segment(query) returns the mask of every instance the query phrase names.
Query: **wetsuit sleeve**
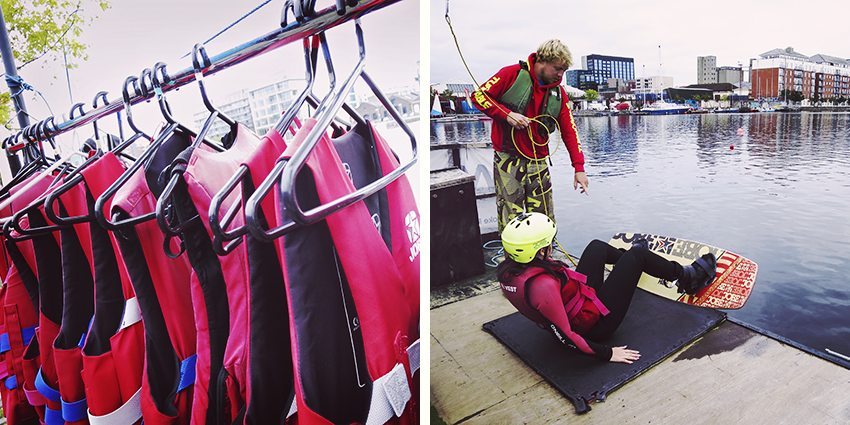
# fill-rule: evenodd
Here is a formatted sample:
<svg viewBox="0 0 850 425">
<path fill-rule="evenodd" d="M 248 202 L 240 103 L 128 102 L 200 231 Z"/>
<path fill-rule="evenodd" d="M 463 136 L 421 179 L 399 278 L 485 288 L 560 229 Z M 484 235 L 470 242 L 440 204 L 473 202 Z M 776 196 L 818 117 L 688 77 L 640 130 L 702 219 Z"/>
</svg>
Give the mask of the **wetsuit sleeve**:
<svg viewBox="0 0 850 425">
<path fill-rule="evenodd" d="M 550 329 L 561 342 L 562 344 L 574 347 L 586 354 L 592 355 L 597 358 L 604 361 L 610 360 L 612 353 L 612 348 L 586 340 L 576 332 L 572 331 L 565 308 L 561 301 L 560 284 L 556 279 L 543 273 L 527 283 L 528 296 L 530 305 L 542 314 L 550 323 Z"/>
<path fill-rule="evenodd" d="M 559 119 L 559 123 L 562 137 L 567 149 L 573 166 L 576 172 L 584 172 L 584 157 L 579 136 L 575 124 L 569 104 L 569 100 L 563 88 L 560 88 L 563 101 Z"/>
<path fill-rule="evenodd" d="M 510 67 L 503 68 L 475 91 L 472 97 L 472 101 L 475 107 L 482 111 L 486 115 L 494 119 L 505 121 L 510 110 L 498 101 L 509 88 L 515 79 L 515 74 L 517 72 Z"/>
</svg>

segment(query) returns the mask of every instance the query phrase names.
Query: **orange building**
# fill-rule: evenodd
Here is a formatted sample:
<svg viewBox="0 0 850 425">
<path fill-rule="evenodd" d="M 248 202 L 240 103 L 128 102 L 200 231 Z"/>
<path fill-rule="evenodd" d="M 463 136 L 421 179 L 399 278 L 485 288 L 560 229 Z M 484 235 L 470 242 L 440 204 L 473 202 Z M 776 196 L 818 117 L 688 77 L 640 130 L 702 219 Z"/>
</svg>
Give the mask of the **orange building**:
<svg viewBox="0 0 850 425">
<path fill-rule="evenodd" d="M 825 100 L 835 98 L 850 98 L 850 61 L 836 57 L 820 54 L 809 57 L 799 53 L 790 48 L 783 49 L 775 49 L 760 55 L 758 59 L 751 59 L 750 66 L 751 97 L 758 99 L 763 98 L 781 98 L 786 87 L 789 91 L 801 92 L 805 99 Z"/>
</svg>

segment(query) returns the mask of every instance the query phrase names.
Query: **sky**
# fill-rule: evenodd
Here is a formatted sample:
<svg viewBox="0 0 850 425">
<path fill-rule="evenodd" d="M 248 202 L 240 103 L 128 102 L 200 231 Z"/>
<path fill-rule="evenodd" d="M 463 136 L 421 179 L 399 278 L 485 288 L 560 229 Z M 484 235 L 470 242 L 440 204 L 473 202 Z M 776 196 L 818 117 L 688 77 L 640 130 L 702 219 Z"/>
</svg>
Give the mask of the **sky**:
<svg viewBox="0 0 850 425">
<path fill-rule="evenodd" d="M 84 30 L 82 39 L 88 46 L 88 59 L 70 72 L 73 102 L 70 97 L 62 61 L 51 55 L 18 71 L 24 80 L 42 92 L 56 116 L 66 115 L 74 102 L 87 102 L 87 111 L 95 94 L 102 89 L 108 91 L 110 100 L 118 100 L 124 79 L 159 61 L 167 63 L 169 72 L 175 73 L 191 66 L 191 57 L 181 58 L 196 43 L 205 40 L 258 5 L 263 1 L 187 0 L 112 0 L 110 9 L 101 13 L 92 25 Z M 403 0 L 365 16 L 362 20 L 366 50 L 366 70 L 383 91 L 419 84 L 415 80 L 418 71 L 420 6 L 418 0 Z M 305 78 L 303 52 L 300 42 L 264 54 L 206 78 L 207 90 L 213 103 L 243 89 L 251 89 L 286 78 Z M 206 46 L 208 54 L 212 56 L 278 29 L 283 1 L 275 0 Z M 339 82 L 351 70 L 357 58 L 353 23 L 346 23 L 328 32 L 328 40 Z M 196 84 L 190 84 L 178 91 L 168 93 L 167 98 L 176 117 L 191 123 L 193 114 L 204 109 Z M 139 125 L 152 131 L 161 117 L 155 103 L 135 105 L 132 112 Z M 32 92 L 26 92 L 25 100 L 31 115 L 41 118 L 50 115 L 44 101 Z M 326 91 L 326 75 L 317 81 L 315 92 L 321 97 Z M 116 128 L 114 116 L 102 120 L 100 124 L 108 129 Z M 366 85 L 361 82 L 354 89 L 365 96 L 370 93 Z M 91 133 L 91 129 L 82 129 L 74 139 L 87 138 Z M 318 0 L 317 10 L 333 4 L 333 0 Z M 2 128 L 0 136 L 9 133 Z"/>
<path fill-rule="evenodd" d="M 830 17 L 846 16 L 850 6 L 839 0 L 798 0 L 743 1 L 717 0 L 702 2 L 675 0 L 596 0 L 592 1 L 558 0 L 494 0 L 488 1 L 454 0 L 449 3 L 449 13 L 462 50 L 476 80 L 481 84 L 502 67 L 526 58 L 541 42 L 553 38 L 561 39 L 571 51 L 574 63 L 571 69 L 581 69 L 581 57 L 592 54 L 633 57 L 636 77 L 659 75 L 672 76 L 674 85 L 680 86 L 697 83 L 697 56 L 717 56 L 717 66 L 747 66 L 749 59 L 776 48 L 793 47 L 795 51 L 811 56 L 820 53 L 850 59 L 849 31 L 847 25 Z M 471 82 L 463 66 L 445 20 L 446 0 L 432 0 L 430 14 L 431 83 Z"/>
</svg>

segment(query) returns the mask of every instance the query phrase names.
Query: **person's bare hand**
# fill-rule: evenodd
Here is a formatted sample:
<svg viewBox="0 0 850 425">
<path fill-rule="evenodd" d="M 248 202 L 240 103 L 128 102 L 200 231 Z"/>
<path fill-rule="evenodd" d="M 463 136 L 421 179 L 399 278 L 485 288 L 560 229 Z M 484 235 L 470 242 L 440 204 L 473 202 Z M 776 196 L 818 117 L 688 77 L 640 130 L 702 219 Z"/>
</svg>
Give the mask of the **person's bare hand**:
<svg viewBox="0 0 850 425">
<path fill-rule="evenodd" d="M 529 119 L 523 115 L 516 112 L 510 112 L 506 118 L 507 122 L 513 127 L 519 129 L 523 129 L 527 127 L 530 123 Z"/>
<path fill-rule="evenodd" d="M 627 346 L 622 346 L 620 347 L 612 347 L 612 356 L 609 362 L 617 362 L 630 364 L 639 359 L 641 354 L 636 350 L 627 349 Z"/>
<path fill-rule="evenodd" d="M 579 188 L 580 185 L 582 194 L 588 194 L 589 181 L 585 172 L 576 172 L 574 176 L 574 190 Z"/>
</svg>

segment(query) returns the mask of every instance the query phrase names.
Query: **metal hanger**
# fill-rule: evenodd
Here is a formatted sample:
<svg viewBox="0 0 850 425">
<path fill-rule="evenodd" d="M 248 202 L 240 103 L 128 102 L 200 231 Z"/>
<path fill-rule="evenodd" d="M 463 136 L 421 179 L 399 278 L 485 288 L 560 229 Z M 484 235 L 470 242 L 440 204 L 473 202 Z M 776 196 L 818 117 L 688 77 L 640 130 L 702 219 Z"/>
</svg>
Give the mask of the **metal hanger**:
<svg viewBox="0 0 850 425">
<path fill-rule="evenodd" d="M 257 211 L 260 202 L 271 190 L 271 184 L 250 190 L 247 166 L 242 165 L 218 193 L 213 197 L 209 213 L 210 225 L 213 235 L 213 249 L 220 255 L 224 255 L 232 251 L 241 241 L 241 237 L 249 231 L 248 224 L 227 230 L 242 206 L 239 200 L 257 199 L 255 204 L 245 203 L 245 211 Z M 306 38 L 303 42 L 306 67 L 306 86 L 280 118 L 275 126 L 275 131 L 282 135 L 288 130 L 305 102 L 317 108 L 320 103 L 313 93 L 319 48 L 321 48 L 328 74 L 330 90 L 336 85 L 335 71 L 325 34 L 321 33 L 312 37 L 312 47 Z M 241 187 L 241 195 L 222 218 L 220 215 L 221 205 L 237 187 Z M 263 240 L 275 239 L 278 230 L 266 231 L 259 220 L 254 218 L 253 222 L 265 236 Z M 346 103 L 343 107 L 356 122 L 366 122 Z M 283 165 L 279 161 L 271 171 L 269 175 L 279 175 Z M 345 131 L 340 127 L 336 127 L 341 132 Z"/>
<path fill-rule="evenodd" d="M 63 216 L 54 206 L 57 199 L 63 194 L 84 181 L 81 171 L 100 158 L 102 154 L 96 154 L 88 159 L 75 170 L 67 176 L 64 184 L 49 193 L 45 199 L 44 204 L 45 213 L 49 219 L 59 225 L 69 225 L 93 221 L 95 217 L 94 211 L 90 210 L 87 214 L 76 216 Z M 122 89 L 122 99 L 126 113 L 128 124 L 135 133 L 123 142 L 111 148 L 110 152 L 116 155 L 122 154 L 124 157 L 134 160 L 131 156 L 122 153 L 123 151 L 139 139 L 150 140 L 150 137 L 138 128 L 132 120 L 130 88 L 133 88 L 133 97 L 141 95 L 137 76 L 130 76 L 125 79 Z M 106 99 L 106 92 L 98 92 L 93 102 L 93 107 L 97 108 L 97 102 L 100 97 Z M 97 129 L 97 120 L 93 120 L 93 126 Z"/>
<path fill-rule="evenodd" d="M 179 124 L 172 122 L 165 126 L 162 130 L 134 163 L 100 196 L 95 200 L 95 217 L 102 226 L 110 230 L 116 231 L 127 226 L 132 226 L 155 218 L 155 213 L 151 212 L 139 216 L 120 219 L 116 216 L 110 218 L 106 216 L 103 210 L 106 204 L 150 158 L 164 141 L 178 128 Z M 153 72 L 149 67 L 142 71 L 138 80 L 142 96 L 147 98 L 154 89 Z M 128 118 L 131 128 L 140 133 L 139 129 L 135 127 L 128 112 Z M 118 147 L 129 145 L 130 139 Z M 161 89 L 156 93 L 157 97 L 162 95 Z"/>
<path fill-rule="evenodd" d="M 166 235 L 171 237 L 178 236 L 182 231 L 183 224 L 179 222 L 173 210 L 173 192 L 181 180 L 193 152 L 204 141 L 206 136 L 216 119 L 220 119 L 232 128 L 236 126 L 236 121 L 224 114 L 212 104 L 207 93 L 203 77 L 203 70 L 210 66 L 211 62 L 203 45 L 199 43 L 193 47 L 192 59 L 195 75 L 204 105 L 210 112 L 190 146 L 179 155 L 166 170 L 165 175 L 169 175 L 169 180 L 158 199 L 156 205 L 156 214 L 158 225 Z"/>
<path fill-rule="evenodd" d="M 385 187 L 404 174 L 417 161 L 417 142 L 414 134 L 392 105 L 364 70 L 365 62 L 365 48 L 359 19 L 354 21 L 360 52 L 360 59 L 354 70 L 340 87 L 334 90 L 328 102 L 323 102 L 316 111 L 317 122 L 305 139 L 295 150 L 284 169 L 280 178 L 280 208 L 297 223 L 306 225 L 318 222 L 334 212 L 368 197 Z M 311 152 L 324 135 L 325 131 L 333 117 L 343 104 L 345 98 L 352 89 L 357 77 L 362 78 L 376 97 L 387 110 L 396 122 L 408 136 L 411 142 L 412 158 L 388 174 L 357 190 L 332 201 L 305 211 L 301 207 L 295 191 L 295 183 L 297 175 L 303 168 Z"/>
</svg>

